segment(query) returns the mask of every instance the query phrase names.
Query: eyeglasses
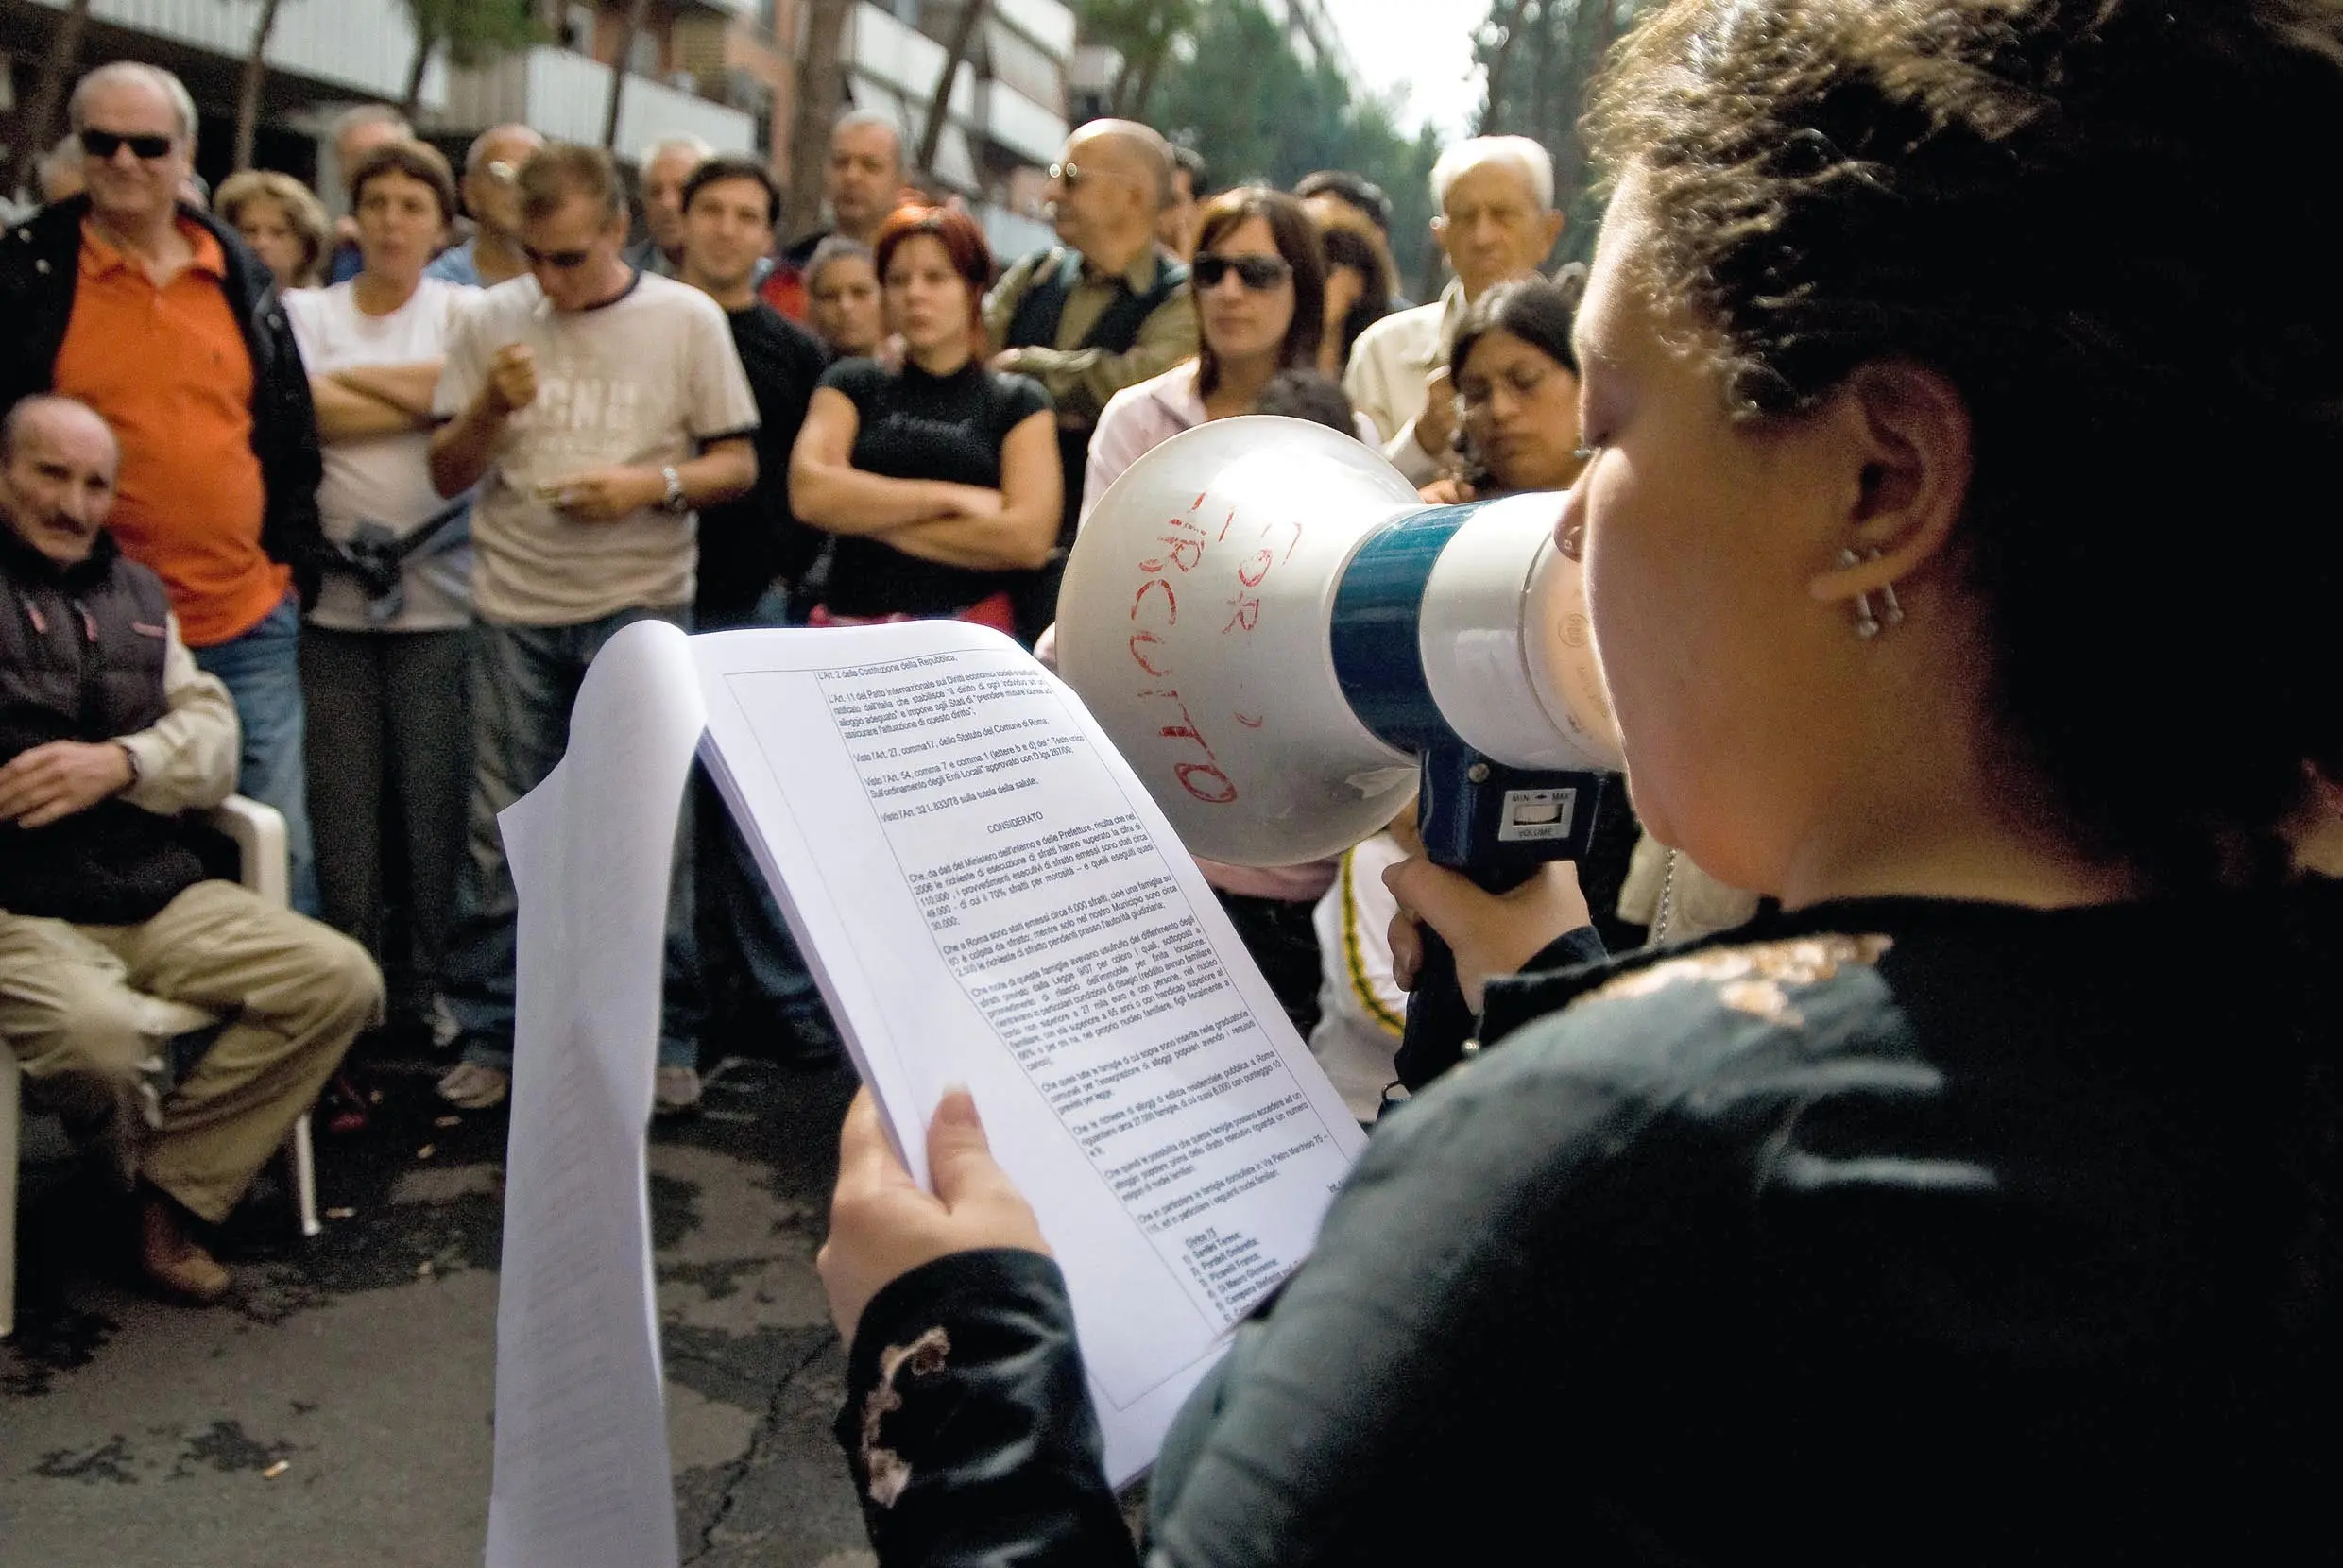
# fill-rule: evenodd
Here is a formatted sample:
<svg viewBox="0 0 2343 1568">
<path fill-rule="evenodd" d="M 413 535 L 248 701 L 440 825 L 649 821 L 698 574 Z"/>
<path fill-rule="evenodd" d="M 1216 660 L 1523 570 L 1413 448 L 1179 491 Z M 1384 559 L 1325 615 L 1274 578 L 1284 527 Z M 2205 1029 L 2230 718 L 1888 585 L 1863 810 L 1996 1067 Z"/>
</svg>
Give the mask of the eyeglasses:
<svg viewBox="0 0 2343 1568">
<path fill-rule="evenodd" d="M 1257 254 L 1235 256 L 1203 253 L 1194 257 L 1191 264 L 1192 277 L 1199 291 L 1217 288 L 1232 269 L 1246 289 L 1260 292 L 1272 290 L 1291 276 L 1292 269 L 1290 264 L 1278 257 Z"/>
<path fill-rule="evenodd" d="M 591 259 L 591 248 L 582 248 L 549 251 L 540 251 L 523 244 L 520 247 L 526 261 L 533 266 L 544 266 L 562 271 L 574 270 L 584 265 Z"/>
<path fill-rule="evenodd" d="M 1049 178 L 1070 191 L 1076 188 L 1085 180 L 1105 179 L 1120 179 L 1128 180 L 1133 177 L 1113 170 L 1084 166 L 1069 162 L 1050 164 L 1047 171 Z"/>
<path fill-rule="evenodd" d="M 176 145 L 177 138 L 163 134 L 145 133 L 126 134 L 95 129 L 84 129 L 78 133 L 79 144 L 85 154 L 101 162 L 111 161 L 123 146 L 128 145 L 140 160 L 152 162 L 165 158 Z"/>
</svg>

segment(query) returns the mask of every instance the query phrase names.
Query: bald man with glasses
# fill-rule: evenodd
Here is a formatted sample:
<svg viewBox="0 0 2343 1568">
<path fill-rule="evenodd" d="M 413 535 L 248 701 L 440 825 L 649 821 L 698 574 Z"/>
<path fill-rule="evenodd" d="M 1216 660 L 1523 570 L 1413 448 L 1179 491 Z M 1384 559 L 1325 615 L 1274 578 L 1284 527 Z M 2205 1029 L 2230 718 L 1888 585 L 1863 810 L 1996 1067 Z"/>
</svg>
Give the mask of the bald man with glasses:
<svg viewBox="0 0 2343 1568">
<path fill-rule="evenodd" d="M 1018 630 L 1029 642 L 1054 620 L 1057 585 L 1080 509 L 1090 436 L 1105 401 L 1125 387 L 1160 374 L 1198 352 L 1199 333 L 1186 266 L 1156 243 L 1157 221 L 1172 198 L 1173 157 L 1170 144 L 1149 127 L 1127 121 L 1101 119 L 1076 129 L 1051 172 L 1051 212 L 1060 243 L 1016 263 L 985 300 L 983 314 L 997 370 L 1033 376 L 1052 396 L 1058 420 L 1066 495 L 1057 558 L 1018 598 Z"/>
<path fill-rule="evenodd" d="M 472 237 L 440 254 L 425 270 L 425 276 L 472 287 L 487 288 L 523 275 L 530 265 L 519 241 L 521 215 L 518 170 L 543 144 L 542 135 L 525 125 L 508 124 L 486 130 L 471 143 L 465 159 L 461 193 L 464 208 L 475 225 Z"/>
</svg>

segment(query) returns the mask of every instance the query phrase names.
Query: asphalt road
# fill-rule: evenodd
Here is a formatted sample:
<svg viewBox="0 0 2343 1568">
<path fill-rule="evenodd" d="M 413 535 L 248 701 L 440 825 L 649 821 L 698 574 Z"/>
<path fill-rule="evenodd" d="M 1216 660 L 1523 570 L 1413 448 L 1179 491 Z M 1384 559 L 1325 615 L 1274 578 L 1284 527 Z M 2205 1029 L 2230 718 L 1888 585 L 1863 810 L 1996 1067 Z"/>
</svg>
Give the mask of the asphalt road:
<svg viewBox="0 0 2343 1568">
<path fill-rule="evenodd" d="M 237 1295 L 211 1311 L 170 1307 L 141 1293 L 127 1265 L 127 1214 L 70 1161 L 26 1171 L 16 1337 L 0 1349 L 0 1561 L 60 1568 L 133 1563 L 203 1568 L 469 1568 L 480 1562 L 487 1512 L 504 1119 L 501 1112 L 445 1121 L 419 1065 L 373 1071 L 383 1099 L 367 1132 L 318 1143 L 321 1204 L 332 1212 L 324 1236 L 300 1242 L 272 1176 L 231 1222 L 220 1251 L 240 1275 Z M 734 1058 L 710 1076 L 706 1116 L 655 1130 L 650 1165 L 679 1542 L 683 1561 L 710 1568 L 841 1568 L 868 1561 L 854 1496 L 829 1429 L 841 1399 L 842 1356 L 812 1268 L 850 1075 Z"/>
</svg>

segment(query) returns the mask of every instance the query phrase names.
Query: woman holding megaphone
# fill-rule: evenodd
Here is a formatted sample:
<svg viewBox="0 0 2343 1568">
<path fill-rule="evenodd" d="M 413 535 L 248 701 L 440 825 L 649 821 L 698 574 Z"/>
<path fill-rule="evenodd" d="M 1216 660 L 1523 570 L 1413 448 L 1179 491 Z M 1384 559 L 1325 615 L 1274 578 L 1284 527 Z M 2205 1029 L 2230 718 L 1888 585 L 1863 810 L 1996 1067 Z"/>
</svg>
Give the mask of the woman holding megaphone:
<svg viewBox="0 0 2343 1568">
<path fill-rule="evenodd" d="M 1250 1322 L 1176 1424 L 1152 1479 L 1146 1560 L 1160 1564 L 1555 1559 L 1607 1563 L 2279 1560 L 2327 1536 L 2339 1449 L 2331 1440 L 2343 891 L 2310 868 L 2332 849 L 2343 724 L 2326 608 L 2343 592 L 2343 533 L 2319 505 L 2343 471 L 2343 296 L 2286 264 L 2327 219 L 2331 192 L 2289 155 L 2343 124 L 2343 9 L 2331 0 L 1676 1 L 1621 43 L 1589 123 L 1614 193 L 1576 331 L 1589 464 L 1567 506 L 1639 812 L 1657 835 L 1782 911 L 1706 942 L 1592 967 L 1545 968 L 1585 946 L 1566 873 L 1499 900 L 1419 864 L 1394 876 L 1402 903 L 1441 929 L 1483 1002 L 1479 1055 L 1378 1125 L 1308 1261 Z M 850 1115 L 824 1275 L 851 1352 L 843 1434 L 881 1562 L 1134 1562 L 1108 1489 L 1061 1278 L 963 1096 L 950 1096 L 931 1133 L 933 1195 L 902 1174 L 866 1098 Z"/>
</svg>

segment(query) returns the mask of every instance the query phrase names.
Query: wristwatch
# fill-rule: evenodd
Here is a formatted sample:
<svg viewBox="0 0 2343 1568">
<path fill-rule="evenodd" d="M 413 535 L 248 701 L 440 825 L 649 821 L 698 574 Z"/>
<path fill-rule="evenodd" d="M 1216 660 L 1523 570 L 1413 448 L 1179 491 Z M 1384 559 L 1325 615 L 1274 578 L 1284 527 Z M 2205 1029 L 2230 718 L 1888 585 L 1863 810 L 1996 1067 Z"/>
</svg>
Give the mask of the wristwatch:
<svg viewBox="0 0 2343 1568">
<path fill-rule="evenodd" d="M 681 515 L 693 509 L 677 469 L 675 466 L 665 466 L 660 470 L 665 486 L 665 494 L 661 505 L 669 514 Z"/>
</svg>

